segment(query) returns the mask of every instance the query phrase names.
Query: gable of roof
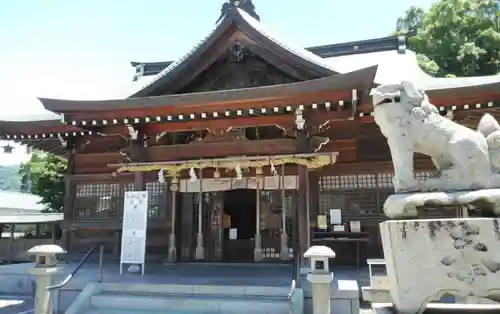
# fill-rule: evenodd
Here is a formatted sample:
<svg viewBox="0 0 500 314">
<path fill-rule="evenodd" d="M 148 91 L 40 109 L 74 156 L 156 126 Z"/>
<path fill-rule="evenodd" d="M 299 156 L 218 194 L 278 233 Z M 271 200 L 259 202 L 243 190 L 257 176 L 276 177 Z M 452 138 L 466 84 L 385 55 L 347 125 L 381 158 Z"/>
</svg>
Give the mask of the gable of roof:
<svg viewBox="0 0 500 314">
<path fill-rule="evenodd" d="M 233 25 L 254 41 L 269 49 L 275 50 L 278 55 L 286 55 L 291 63 L 304 69 L 308 69 L 317 78 L 337 74 L 339 73 L 320 57 L 311 52 L 287 42 L 276 36 L 260 22 L 241 9 L 235 7 L 228 11 L 226 15 L 207 36 L 182 57 L 169 65 L 146 84 L 136 91 L 132 93 L 129 97 L 133 98 L 138 97 L 155 96 L 155 90 L 167 86 L 178 78 L 184 71 L 189 70 L 188 66 L 202 56 L 213 44 L 226 31 Z M 175 90 L 168 90 L 168 93 L 175 93 Z"/>
<path fill-rule="evenodd" d="M 305 48 L 305 50 L 309 51 L 322 58 L 328 58 L 340 56 L 363 54 L 396 50 L 400 53 L 404 53 L 406 46 L 407 36 L 388 36 L 385 37 L 363 40 L 352 41 L 343 43 L 332 44 L 316 46 Z M 146 62 L 140 62 L 132 61 L 131 66 L 135 68 L 133 82 L 143 79 L 143 86 L 146 85 L 146 77 L 154 76 L 161 72 L 174 61 Z"/>
</svg>

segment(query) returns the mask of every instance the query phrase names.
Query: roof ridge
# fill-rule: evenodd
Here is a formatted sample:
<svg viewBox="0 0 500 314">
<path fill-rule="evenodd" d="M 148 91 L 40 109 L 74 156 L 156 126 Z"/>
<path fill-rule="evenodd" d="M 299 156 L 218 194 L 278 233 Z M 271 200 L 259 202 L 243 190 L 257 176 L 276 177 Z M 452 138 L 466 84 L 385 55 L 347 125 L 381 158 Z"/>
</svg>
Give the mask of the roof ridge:
<svg viewBox="0 0 500 314">
<path fill-rule="evenodd" d="M 159 73 L 156 76 L 153 80 L 142 86 L 126 98 L 131 98 L 139 96 L 138 94 L 145 90 L 151 86 L 153 86 L 156 82 L 179 66 L 179 65 L 183 63 L 195 53 L 211 36 L 213 36 L 222 25 L 232 22 L 236 15 L 237 14 L 231 13 L 236 11 L 232 10 L 229 10 L 224 17 L 217 22 L 214 27 L 203 39 L 199 41 L 186 53 L 181 57 L 176 60 L 169 65 Z"/>
</svg>

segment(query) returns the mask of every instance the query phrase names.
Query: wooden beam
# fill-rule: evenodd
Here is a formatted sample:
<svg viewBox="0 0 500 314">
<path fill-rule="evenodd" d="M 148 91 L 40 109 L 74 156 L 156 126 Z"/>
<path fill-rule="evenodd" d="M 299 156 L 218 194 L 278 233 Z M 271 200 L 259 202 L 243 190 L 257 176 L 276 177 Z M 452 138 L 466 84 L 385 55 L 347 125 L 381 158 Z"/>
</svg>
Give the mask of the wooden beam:
<svg viewBox="0 0 500 314">
<path fill-rule="evenodd" d="M 144 148 L 144 162 L 151 162 L 205 158 L 215 158 L 240 155 L 253 156 L 279 155 L 296 154 L 300 153 L 296 139 L 273 139 L 269 140 L 237 140 L 221 142 L 209 142 L 197 141 L 190 144 L 174 145 L 163 145 L 147 147 Z M 91 173 L 87 170 L 83 172 L 82 168 L 89 169 L 99 169 L 109 164 L 117 164 L 131 162 L 127 157 L 125 153 L 119 152 L 104 152 L 100 153 L 79 153 L 75 155 L 75 161 L 78 166 L 80 173 Z M 332 141 L 320 151 L 323 152 L 340 152 L 339 158 L 344 161 L 351 161 L 356 158 L 356 140 L 352 139 L 344 139 L 346 140 Z"/>
<path fill-rule="evenodd" d="M 220 157 L 240 155 L 256 156 L 257 155 L 274 155 L 297 154 L 299 150 L 295 139 L 275 139 L 273 140 L 259 140 L 255 141 L 245 140 L 239 140 L 224 142 L 205 142 L 201 141 L 185 145 L 171 145 L 157 146 L 145 148 L 146 159 L 148 162 L 203 158 L 209 157 L 213 158 Z"/>
<path fill-rule="evenodd" d="M 370 162 L 337 162 L 336 164 L 322 168 L 319 172 L 320 175 L 340 175 L 363 174 L 378 173 L 389 172 L 393 172 L 393 166 L 392 161 L 388 161 Z"/>
<path fill-rule="evenodd" d="M 226 101 L 214 103 L 205 103 L 203 102 L 191 105 L 175 106 L 169 106 L 131 109 L 102 111 L 99 112 L 97 117 L 95 112 L 80 112 L 71 114 L 71 119 L 77 121 L 81 120 L 86 121 L 118 118 L 119 119 L 137 117 L 150 117 L 172 115 L 185 115 L 217 112 L 220 114 L 227 110 L 244 110 L 265 108 L 271 110 L 275 107 L 282 107 L 290 105 L 306 104 L 307 105 L 314 103 L 332 102 L 332 108 L 338 100 L 349 100 L 352 96 L 352 90 L 332 90 L 330 91 L 323 91 L 306 94 L 292 95 L 278 95 L 270 97 L 265 97 L 234 101 Z"/>
<path fill-rule="evenodd" d="M 96 166 L 105 165 L 111 163 L 122 163 L 127 161 L 125 156 L 119 152 L 105 152 L 103 153 L 87 153 L 89 154 L 78 153 L 74 155 L 74 159 L 76 164 L 83 167 L 91 166 L 96 165 Z"/>
<path fill-rule="evenodd" d="M 294 119 L 293 115 L 282 115 L 278 116 L 269 116 L 247 117 L 243 117 L 235 119 L 233 118 L 214 120 L 188 121 L 184 122 L 174 123 L 152 124 L 144 125 L 145 134 L 155 134 L 165 132 L 171 132 L 192 131 L 210 129 L 226 129 L 230 127 L 237 128 L 272 125 L 288 126 L 293 127 L 294 123 Z"/>
<path fill-rule="evenodd" d="M 107 165 L 97 166 L 83 166 L 79 165 L 75 167 L 74 175 L 75 174 L 103 174 L 110 173 L 112 172 L 109 167 L 105 166 Z"/>
</svg>

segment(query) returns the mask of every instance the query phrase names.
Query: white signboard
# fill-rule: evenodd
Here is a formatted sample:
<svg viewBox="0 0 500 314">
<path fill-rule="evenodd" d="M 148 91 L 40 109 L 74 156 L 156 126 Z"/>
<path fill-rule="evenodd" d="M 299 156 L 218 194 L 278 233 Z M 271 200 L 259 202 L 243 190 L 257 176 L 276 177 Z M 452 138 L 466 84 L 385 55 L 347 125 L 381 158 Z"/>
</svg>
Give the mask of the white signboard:
<svg viewBox="0 0 500 314">
<path fill-rule="evenodd" d="M 229 231 L 229 239 L 232 240 L 236 240 L 237 238 L 237 228 L 230 228 Z"/>
<path fill-rule="evenodd" d="M 120 275 L 122 272 L 123 264 L 129 264 L 136 265 L 141 264 L 141 271 L 144 276 L 146 245 L 146 236 L 148 212 L 148 191 L 133 191 L 131 192 L 125 192 L 124 199 L 123 221 L 120 266 Z"/>
<path fill-rule="evenodd" d="M 334 225 L 337 224 L 341 224 L 342 222 L 342 213 L 340 209 L 330 209 L 330 224 Z"/>
</svg>

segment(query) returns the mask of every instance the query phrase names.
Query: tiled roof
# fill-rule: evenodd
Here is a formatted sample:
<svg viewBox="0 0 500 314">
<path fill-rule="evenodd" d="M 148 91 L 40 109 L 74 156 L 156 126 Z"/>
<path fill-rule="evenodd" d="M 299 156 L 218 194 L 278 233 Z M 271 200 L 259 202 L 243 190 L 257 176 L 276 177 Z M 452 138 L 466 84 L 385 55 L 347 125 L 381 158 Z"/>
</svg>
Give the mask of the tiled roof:
<svg viewBox="0 0 500 314">
<path fill-rule="evenodd" d="M 6 121 L 14 121 L 18 122 L 35 121 L 53 121 L 57 120 L 61 121 L 62 117 L 61 115 L 52 112 L 47 110 L 43 110 L 45 111 L 44 113 L 36 114 L 28 114 L 8 117 L 8 119 L 3 120 Z"/>
<path fill-rule="evenodd" d="M 386 51 L 362 54 L 347 55 L 328 58 L 324 60 L 337 68 L 342 72 L 348 72 L 369 66 L 378 65 L 378 70 L 375 79 L 375 84 L 386 84 L 399 83 L 403 81 L 425 80 L 432 77 L 428 75 L 419 67 L 415 53 L 407 49 L 403 54 L 395 50 L 390 51 Z"/>
<path fill-rule="evenodd" d="M 192 93 L 130 98 L 126 99 L 92 100 L 73 100 L 41 98 L 44 107 L 55 112 L 66 112 L 69 116 L 72 112 L 87 111 L 107 111 L 121 109 L 149 108 L 175 106 L 188 106 L 195 107 L 202 103 L 208 103 L 226 106 L 230 103 L 236 104 L 244 101 L 278 98 L 300 94 L 324 91 L 341 90 L 345 89 L 350 91 L 354 89 L 366 90 L 372 86 L 374 76 L 376 72 L 376 67 L 374 66 L 343 74 L 338 74 L 317 79 L 284 84 L 237 89 Z"/>
<path fill-rule="evenodd" d="M 130 97 L 134 97 L 137 93 L 152 85 L 157 81 L 171 72 L 181 64 L 185 62 L 188 58 L 192 56 L 194 52 L 198 49 L 212 36 L 213 36 L 216 31 L 225 21 L 225 19 L 220 20 L 215 26 L 203 39 L 199 41 L 185 54 L 180 58 L 173 62 L 169 65 L 163 70 L 155 76 L 150 78 L 146 84 L 141 86 L 137 89 L 132 92 Z"/>
<path fill-rule="evenodd" d="M 406 36 L 388 36 L 385 37 L 361 40 L 346 42 L 342 43 L 316 46 L 303 48 L 321 58 L 328 58 L 347 55 L 360 54 L 397 50 L 404 51 L 406 48 Z M 144 77 L 156 75 L 173 62 L 174 61 L 150 62 L 138 62 L 132 61 L 131 66 L 135 68 L 134 81 Z"/>
<path fill-rule="evenodd" d="M 267 26 L 252 17 L 244 11 L 240 9 L 237 9 L 241 17 L 250 25 L 256 30 L 263 35 L 275 43 L 291 53 L 301 58 L 309 61 L 328 70 L 330 70 L 336 73 L 340 73 L 334 66 L 329 64 L 322 58 L 300 46 L 294 45 L 292 41 L 285 40 L 282 36 L 278 36 L 273 33 Z"/>
<path fill-rule="evenodd" d="M 64 220 L 63 213 L 23 213 L 19 214 L 0 214 L 0 223 L 7 224 L 12 224 L 10 223 L 19 224 L 26 224 L 45 223 L 56 222 Z"/>
<path fill-rule="evenodd" d="M 343 73 L 352 71 L 371 66 L 378 65 L 378 69 L 374 82 L 377 84 L 398 84 L 403 81 L 410 81 L 427 91 L 455 89 L 455 88 L 474 87 L 484 85 L 500 83 L 500 75 L 468 77 L 448 78 L 439 78 L 431 76 L 424 72 L 420 67 L 415 52 L 407 49 L 404 54 L 394 50 L 392 51 L 387 51 L 371 53 L 340 56 L 324 59 L 330 64 Z"/>
<path fill-rule="evenodd" d="M 38 203 L 41 201 L 41 197 L 31 194 L 12 191 L 0 191 L 0 214 L 21 213 L 39 212 L 45 209 L 44 205 Z"/>
<path fill-rule="evenodd" d="M 171 74 L 182 65 L 190 60 L 196 52 L 209 42 L 218 34 L 222 34 L 225 29 L 233 24 L 245 24 L 253 30 L 290 53 L 321 68 L 325 71 L 325 76 L 340 73 L 320 57 L 305 49 L 294 45 L 291 42 L 285 41 L 281 37 L 273 35 L 271 31 L 260 22 L 241 9 L 236 8 L 228 13 L 222 20 L 217 23 L 215 27 L 204 39 L 200 41 L 181 58 L 172 63 L 150 80 L 146 85 L 142 85 L 139 90 L 134 90 L 130 97 L 138 97 L 145 96 L 140 93 L 161 79 Z"/>
</svg>

